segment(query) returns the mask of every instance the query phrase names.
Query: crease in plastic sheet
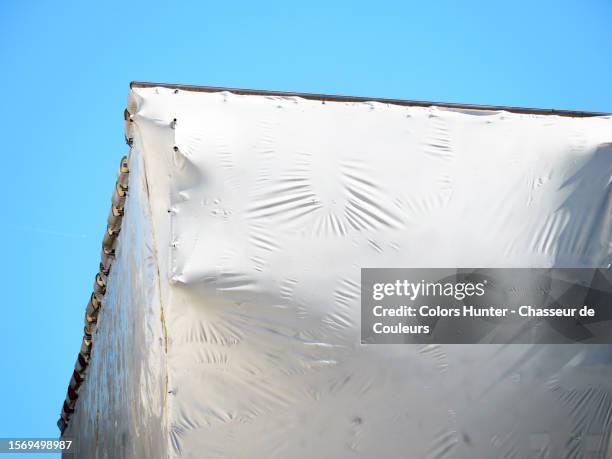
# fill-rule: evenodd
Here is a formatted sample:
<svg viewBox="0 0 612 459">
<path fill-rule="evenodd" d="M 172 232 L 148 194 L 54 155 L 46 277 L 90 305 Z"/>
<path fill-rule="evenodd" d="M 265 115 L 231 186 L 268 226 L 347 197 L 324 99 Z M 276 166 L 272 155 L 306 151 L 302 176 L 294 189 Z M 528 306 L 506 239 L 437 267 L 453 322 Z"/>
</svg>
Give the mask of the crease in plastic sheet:
<svg viewBox="0 0 612 459">
<path fill-rule="evenodd" d="M 610 181 L 612 166 L 612 119 L 608 117 L 578 118 L 493 112 L 474 112 L 370 103 L 321 102 L 297 98 L 191 92 L 161 88 L 133 89 L 130 100 L 134 140 L 142 150 L 148 181 L 168 339 L 167 452 L 168 457 L 251 458 L 351 458 L 532 458 L 610 457 L 612 418 L 612 347 L 603 345 L 360 345 L 360 267 L 607 267 L 612 262 Z"/>
<path fill-rule="evenodd" d="M 161 309 L 157 268 L 146 183 L 138 150 L 133 148 L 129 157 L 130 176 L 129 185 L 129 197 L 126 202 L 123 224 L 116 250 L 116 259 L 112 266 L 102 309 L 99 314 L 98 326 L 93 336 L 94 345 L 85 381 L 79 392 L 79 398 L 64 437 L 74 439 L 73 447 L 66 457 L 100 458 L 105 457 L 164 457 L 166 449 L 165 406 L 165 371 L 164 338 L 160 320 Z"/>
</svg>

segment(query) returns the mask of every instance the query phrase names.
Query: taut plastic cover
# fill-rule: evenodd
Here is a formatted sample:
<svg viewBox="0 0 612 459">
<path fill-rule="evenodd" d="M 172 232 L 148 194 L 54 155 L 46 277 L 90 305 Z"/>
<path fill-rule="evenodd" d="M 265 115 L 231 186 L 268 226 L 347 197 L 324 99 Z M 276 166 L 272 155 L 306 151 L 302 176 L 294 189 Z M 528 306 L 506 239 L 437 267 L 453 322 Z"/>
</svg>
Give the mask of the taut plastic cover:
<svg viewBox="0 0 612 459">
<path fill-rule="evenodd" d="M 336 102 L 222 92 L 197 92 L 160 88 L 135 88 L 130 92 L 128 134 L 131 139 L 129 190 L 117 251 L 93 343 L 90 367 L 65 435 L 74 438 L 79 457 L 288 458 L 612 458 L 612 345 L 360 345 L 360 267 L 472 268 L 477 267 L 608 267 L 612 261 L 611 224 L 612 118 L 582 118 L 403 106 L 379 103 Z"/>
</svg>

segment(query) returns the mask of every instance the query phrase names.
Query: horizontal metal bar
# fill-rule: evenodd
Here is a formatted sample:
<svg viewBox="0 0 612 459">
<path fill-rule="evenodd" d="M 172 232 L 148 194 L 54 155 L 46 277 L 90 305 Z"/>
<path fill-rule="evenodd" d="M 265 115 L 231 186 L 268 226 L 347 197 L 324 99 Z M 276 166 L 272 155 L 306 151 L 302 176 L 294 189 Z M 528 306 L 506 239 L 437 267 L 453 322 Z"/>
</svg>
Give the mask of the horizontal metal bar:
<svg viewBox="0 0 612 459">
<path fill-rule="evenodd" d="M 204 92 L 211 92 L 228 91 L 236 94 L 290 97 L 299 97 L 312 100 L 343 102 L 376 102 L 406 106 L 417 106 L 424 107 L 435 106 L 461 110 L 494 111 L 506 111 L 516 113 L 546 115 L 555 115 L 573 117 L 610 116 L 612 113 L 600 112 L 577 111 L 573 110 L 532 108 L 506 106 L 484 105 L 427 101 L 408 100 L 387 98 L 350 96 L 326 94 L 307 93 L 280 91 L 208 86 L 202 86 L 181 84 L 132 81 L 129 88 L 141 88 L 162 87 L 187 91 Z"/>
</svg>

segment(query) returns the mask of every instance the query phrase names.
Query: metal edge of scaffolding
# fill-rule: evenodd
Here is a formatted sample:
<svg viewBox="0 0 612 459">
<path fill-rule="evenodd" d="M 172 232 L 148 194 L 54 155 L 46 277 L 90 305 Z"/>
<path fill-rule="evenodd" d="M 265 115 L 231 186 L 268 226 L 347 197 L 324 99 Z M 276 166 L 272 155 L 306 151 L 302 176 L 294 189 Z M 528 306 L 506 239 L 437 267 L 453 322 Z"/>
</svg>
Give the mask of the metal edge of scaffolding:
<svg viewBox="0 0 612 459">
<path fill-rule="evenodd" d="M 285 97 L 298 97 L 310 100 L 337 102 L 376 102 L 404 106 L 429 107 L 433 106 L 459 110 L 486 111 L 505 111 L 513 113 L 541 115 L 554 115 L 570 117 L 583 117 L 610 116 L 612 113 L 557 109 L 530 108 L 524 107 L 469 104 L 445 102 L 424 101 L 374 97 L 351 96 L 330 94 L 304 93 L 299 92 L 223 87 L 167 83 L 132 81 L 129 88 L 148 88 L 161 87 L 178 90 L 197 92 L 218 92 L 225 91 L 241 95 L 251 95 Z"/>
</svg>

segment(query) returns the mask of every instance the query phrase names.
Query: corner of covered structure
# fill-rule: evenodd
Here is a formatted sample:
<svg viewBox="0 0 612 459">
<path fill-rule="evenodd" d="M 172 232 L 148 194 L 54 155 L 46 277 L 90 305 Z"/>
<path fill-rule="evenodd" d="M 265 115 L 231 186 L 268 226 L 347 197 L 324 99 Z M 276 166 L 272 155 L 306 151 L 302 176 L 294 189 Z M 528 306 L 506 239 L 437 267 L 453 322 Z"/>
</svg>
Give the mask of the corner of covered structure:
<svg viewBox="0 0 612 459">
<path fill-rule="evenodd" d="M 126 143 L 130 146 L 132 145 L 134 136 L 133 115 L 136 114 L 141 103 L 141 98 L 136 91 L 134 87 L 134 82 L 130 82 L 130 88 L 128 94 L 128 98 L 127 105 L 124 111 L 124 132 Z"/>
</svg>

